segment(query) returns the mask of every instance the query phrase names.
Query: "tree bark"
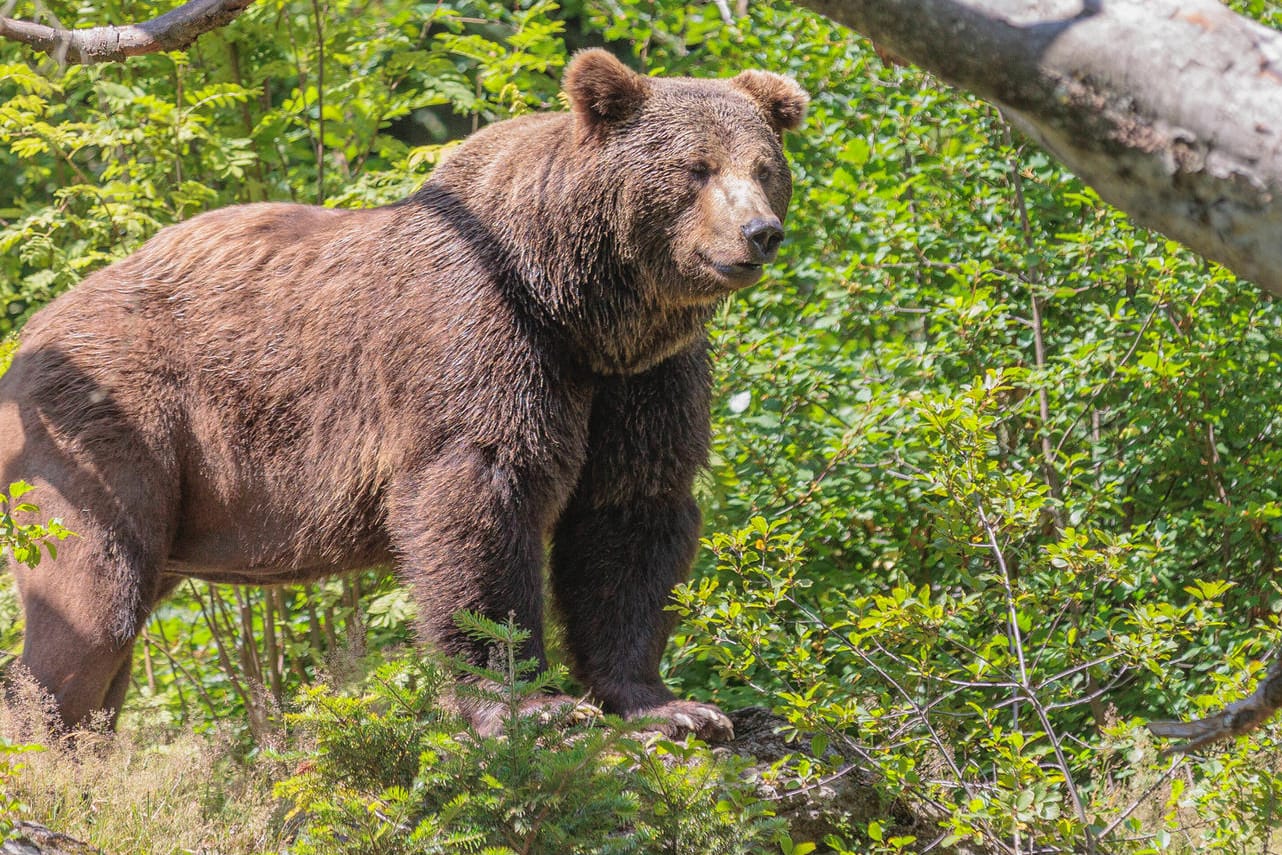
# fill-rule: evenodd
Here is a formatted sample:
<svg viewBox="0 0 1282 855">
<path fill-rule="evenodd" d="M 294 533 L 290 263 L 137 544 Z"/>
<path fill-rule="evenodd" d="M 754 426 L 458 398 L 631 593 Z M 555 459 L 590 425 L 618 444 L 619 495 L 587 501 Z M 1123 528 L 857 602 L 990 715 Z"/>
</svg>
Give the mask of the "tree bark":
<svg viewBox="0 0 1282 855">
<path fill-rule="evenodd" d="M 1187 740 L 1182 743 L 1174 744 L 1163 750 L 1162 755 L 1191 752 L 1214 742 L 1248 733 L 1268 721 L 1282 705 L 1282 650 L 1274 651 L 1274 661 L 1252 695 L 1228 705 L 1225 709 L 1213 715 L 1189 722 L 1169 721 L 1153 721 L 1147 726 L 1153 734 L 1160 737 Z"/>
<path fill-rule="evenodd" d="M 1110 203 L 1130 214 L 1136 222 L 1161 232 L 1275 294 L 1282 292 L 1282 34 L 1235 14 L 1212 0 L 795 0 L 801 4 L 859 32 L 886 49 L 1001 107 L 1018 127 L 1052 153 Z"/>
<path fill-rule="evenodd" d="M 29 45 L 52 56 L 61 63 L 84 64 L 119 61 L 131 56 L 180 49 L 190 44 L 201 34 L 226 25 L 248 7 L 253 0 L 192 0 L 180 7 L 149 21 L 137 24 L 68 30 L 0 16 L 0 36 Z"/>
<path fill-rule="evenodd" d="M 0 855 L 102 855 L 101 851 L 87 843 L 57 832 L 37 823 L 24 821 L 16 822 L 11 835 L 0 841 Z"/>
</svg>

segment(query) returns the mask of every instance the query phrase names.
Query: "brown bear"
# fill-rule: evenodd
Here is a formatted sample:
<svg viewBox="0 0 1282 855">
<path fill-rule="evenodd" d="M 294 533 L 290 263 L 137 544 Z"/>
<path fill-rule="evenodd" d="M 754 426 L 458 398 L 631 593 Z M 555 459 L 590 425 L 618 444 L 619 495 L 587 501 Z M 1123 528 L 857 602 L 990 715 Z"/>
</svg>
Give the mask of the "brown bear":
<svg viewBox="0 0 1282 855">
<path fill-rule="evenodd" d="M 723 297 L 757 281 L 776 253 L 792 188 L 780 135 L 801 122 L 808 98 L 789 78 L 752 70 L 726 80 L 647 79 L 598 48 L 577 54 L 563 79 L 572 110 L 502 121 L 470 137 L 411 198 L 374 210 L 338 210 L 287 204 L 255 204 L 214 211 L 162 230 L 136 253 L 92 275 L 30 319 L 11 368 L 0 381 L 0 478 L 31 481 L 43 515 L 60 517 L 77 535 L 36 570 L 13 566 L 27 622 L 22 662 L 53 695 L 68 727 L 99 710 L 118 711 L 129 682 L 132 643 L 152 609 L 183 578 L 256 585 L 299 582 L 391 562 L 414 591 L 423 638 L 449 654 L 484 663 L 488 652 L 452 622 L 464 608 L 501 620 L 511 613 L 533 634 L 525 654 L 541 661 L 545 562 L 577 678 L 603 709 L 623 715 L 655 717 L 671 732 L 724 737 L 730 724 L 715 706 L 673 699 L 658 668 L 674 620 L 665 608 L 672 588 L 689 573 L 701 526 L 691 484 L 708 451 L 710 382 L 705 323 Z M 498 711 L 475 707 L 466 711 L 478 729 L 493 731 Z"/>
</svg>

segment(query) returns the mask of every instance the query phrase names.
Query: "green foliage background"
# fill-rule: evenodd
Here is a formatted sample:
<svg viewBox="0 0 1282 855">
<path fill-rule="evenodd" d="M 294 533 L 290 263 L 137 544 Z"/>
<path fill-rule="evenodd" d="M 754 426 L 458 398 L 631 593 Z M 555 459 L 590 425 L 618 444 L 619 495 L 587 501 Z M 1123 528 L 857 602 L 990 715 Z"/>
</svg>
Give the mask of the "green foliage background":
<svg viewBox="0 0 1282 855">
<path fill-rule="evenodd" d="M 86 273 L 130 252 L 163 225 L 217 206 L 275 198 L 353 207 L 391 202 L 413 190 L 447 146 L 478 126 L 532 109 L 559 109 L 558 74 L 573 49 L 605 42 L 645 72 L 723 77 L 756 66 L 791 74 L 814 96 L 806 128 L 788 140 L 797 185 L 784 254 L 766 282 L 726 304 L 712 330 L 718 356 L 714 460 L 699 486 L 708 537 L 695 580 L 678 598 L 685 618 L 669 669 L 681 691 L 731 707 L 762 703 L 881 771 L 887 794 L 911 793 L 944 806 L 937 837 L 1031 851 L 1262 850 L 1275 835 L 1279 778 L 1274 727 L 1194 760 L 1160 760 L 1139 724 L 1150 718 L 1196 715 L 1246 691 L 1279 637 L 1278 543 L 1282 533 L 1282 311 L 1256 290 L 1159 236 L 1138 229 L 1010 128 L 996 111 L 914 69 L 885 66 L 860 39 L 787 4 L 748 3 L 746 17 L 726 26 L 714 6 L 645 0 L 375 2 L 262 0 L 188 50 L 97 68 L 63 68 L 16 45 L 0 44 L 0 322 L 6 332 Z M 409 603 L 386 575 L 292 591 L 187 588 L 155 615 L 142 646 L 131 710 L 142 720 L 206 729 L 241 710 L 246 745 L 268 742 L 283 703 L 321 671 L 338 676 L 363 648 L 408 642 Z M 152 18 L 167 3 L 105 1 L 16 7 L 21 18 L 48 11 L 68 25 Z M 894 836 L 890 817 L 816 842 L 837 851 L 917 849 L 933 842 Z M 1239 3 L 1239 9 L 1277 27 L 1282 15 L 1272 4 Z M 8 595 L 3 639 L 13 646 L 20 626 Z"/>
</svg>

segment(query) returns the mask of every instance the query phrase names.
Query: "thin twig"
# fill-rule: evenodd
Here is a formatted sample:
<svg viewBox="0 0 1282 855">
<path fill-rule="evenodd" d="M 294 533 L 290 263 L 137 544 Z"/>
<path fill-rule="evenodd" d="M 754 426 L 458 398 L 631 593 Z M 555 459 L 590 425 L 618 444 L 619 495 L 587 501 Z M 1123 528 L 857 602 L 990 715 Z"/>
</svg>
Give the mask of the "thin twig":
<svg viewBox="0 0 1282 855">
<path fill-rule="evenodd" d="M 1162 784 L 1178 770 L 1183 762 L 1183 758 L 1179 758 L 1172 761 L 1171 765 L 1142 793 L 1134 800 L 1100 832 L 1100 838 L 1106 837 L 1137 809 Z"/>
<path fill-rule="evenodd" d="M 325 126 L 324 104 L 325 70 L 324 24 L 320 0 L 312 0 L 312 4 L 317 40 L 317 100 L 318 122 L 315 153 L 317 166 L 317 192 L 316 205 L 323 205 L 325 201 L 324 172 L 325 142 L 324 144 Z"/>
<path fill-rule="evenodd" d="M 1046 352 L 1041 298 L 1037 289 L 1043 278 L 1040 266 L 1034 263 L 1026 277 L 1020 277 L 1028 286 L 1031 313 L 1035 366 L 1039 374 L 1036 392 L 1040 424 L 1040 442 L 1047 485 L 1055 501 L 1051 513 L 1057 532 L 1063 529 L 1062 509 L 1063 505 L 1062 481 L 1055 465 L 1055 453 L 1051 447 L 1050 431 L 1051 417 L 1044 373 L 1046 368 Z M 1014 155 L 1007 163 L 1010 184 L 1014 193 L 1025 249 L 1029 255 L 1033 256 L 1034 242 L 1018 163 Z M 1005 147 L 1009 150 L 1013 148 L 1010 126 L 1003 116 L 999 116 L 1002 126 Z"/>
<path fill-rule="evenodd" d="M 998 544 L 994 528 L 984 512 L 981 502 L 977 498 L 976 505 L 979 518 L 988 536 L 990 546 L 1000 568 L 1007 601 L 1010 629 L 1017 656 L 1022 693 L 1039 718 L 1046 736 L 1055 754 L 1067 788 L 1086 838 L 1086 851 L 1092 855 L 1098 851 L 1096 837 L 1089 823 L 1084 805 L 1072 776 L 1072 771 L 1063 752 L 1061 741 L 1052 726 L 1045 708 L 1033 690 L 1028 675 L 1021 630 L 1018 625 L 1018 613 L 1010 574 L 1003 554 Z"/>
</svg>

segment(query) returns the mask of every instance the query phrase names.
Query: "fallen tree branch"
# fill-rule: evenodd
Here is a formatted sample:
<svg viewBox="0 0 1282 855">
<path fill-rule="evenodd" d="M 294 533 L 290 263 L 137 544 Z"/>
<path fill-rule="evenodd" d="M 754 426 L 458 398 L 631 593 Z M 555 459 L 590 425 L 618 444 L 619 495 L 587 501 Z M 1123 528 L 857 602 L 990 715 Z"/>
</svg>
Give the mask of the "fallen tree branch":
<svg viewBox="0 0 1282 855">
<path fill-rule="evenodd" d="M 1001 107 L 1011 120 L 1117 208 L 1275 294 L 1282 295 L 1282 107 L 1282 34 L 1235 14 L 1213 0 L 795 0 L 801 4 L 863 34 L 887 50 Z"/>
<path fill-rule="evenodd" d="M 249 6 L 252 0 L 192 0 L 176 9 L 143 23 L 117 26 L 104 26 L 81 29 L 64 29 L 0 16 L 0 36 L 23 43 L 48 54 L 61 63 L 80 64 L 120 61 L 132 56 L 184 48 L 205 32 L 222 27 L 234 19 Z"/>
<path fill-rule="evenodd" d="M 1272 665 L 1251 696 L 1229 705 L 1219 713 L 1205 718 L 1188 722 L 1170 721 L 1149 722 L 1149 731 L 1158 737 L 1188 740 L 1167 748 L 1162 752 L 1163 756 L 1178 753 L 1187 753 L 1220 740 L 1245 734 L 1255 729 L 1271 718 L 1276 711 L 1282 708 L 1282 649 L 1276 651 Z"/>
<path fill-rule="evenodd" d="M 19 820 L 14 826 L 10 835 L 0 841 L 0 855 L 102 855 L 101 851 L 87 843 L 57 832 L 37 823 Z"/>
</svg>

